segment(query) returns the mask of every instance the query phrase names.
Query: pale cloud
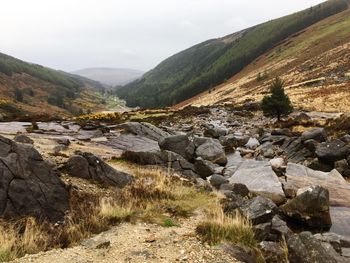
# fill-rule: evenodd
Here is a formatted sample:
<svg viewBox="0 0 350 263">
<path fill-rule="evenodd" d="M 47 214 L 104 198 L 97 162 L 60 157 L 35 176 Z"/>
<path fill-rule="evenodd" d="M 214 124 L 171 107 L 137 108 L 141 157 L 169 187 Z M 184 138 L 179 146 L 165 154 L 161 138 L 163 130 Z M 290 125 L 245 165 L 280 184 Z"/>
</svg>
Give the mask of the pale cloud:
<svg viewBox="0 0 350 263">
<path fill-rule="evenodd" d="M 235 0 L 86 0 L 13 0 L 1 2 L 0 28 L 1 36 L 0 51 L 28 61 L 67 71 L 88 67 L 102 66 L 111 67 L 128 67 L 146 70 L 155 66 L 162 60 L 173 54 L 200 42 L 229 34 L 253 25 L 309 7 L 323 0 L 253 0 L 247 1 Z"/>
</svg>

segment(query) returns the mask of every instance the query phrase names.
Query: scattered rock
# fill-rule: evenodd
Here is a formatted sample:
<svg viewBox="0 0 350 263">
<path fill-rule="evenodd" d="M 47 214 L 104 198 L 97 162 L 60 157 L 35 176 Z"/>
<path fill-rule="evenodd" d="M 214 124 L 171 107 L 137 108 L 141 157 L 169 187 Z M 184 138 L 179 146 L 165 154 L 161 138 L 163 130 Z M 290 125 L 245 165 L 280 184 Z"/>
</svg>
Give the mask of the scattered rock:
<svg viewBox="0 0 350 263">
<path fill-rule="evenodd" d="M 20 135 L 16 135 L 14 138 L 15 143 L 16 142 L 28 144 L 34 144 L 34 141 L 27 136 L 22 134 L 18 134 Z"/>
<path fill-rule="evenodd" d="M 245 201 L 245 203 L 239 208 L 243 215 L 244 215 L 250 220 L 251 220 L 254 225 L 263 223 L 270 222 L 277 211 L 277 206 L 269 199 L 259 196 L 256 197 L 250 200 Z"/>
<path fill-rule="evenodd" d="M 209 137 L 218 139 L 219 138 L 222 136 L 225 136 L 227 134 L 227 130 L 219 128 L 207 128 L 209 129 L 205 129 L 204 134 L 205 137 Z"/>
<path fill-rule="evenodd" d="M 289 263 L 286 257 L 286 253 L 279 243 L 272 242 L 268 241 L 262 241 L 259 245 L 259 247 L 263 255 L 266 262 L 273 263 Z"/>
<path fill-rule="evenodd" d="M 68 198 L 68 193 L 64 184 L 58 177 L 37 151 L 33 147 L 26 144 L 18 144 L 1 136 L 0 137 L 0 217 L 13 218 L 24 216 L 33 216 L 39 218 L 46 218 L 51 221 L 57 221 L 62 220 L 65 212 L 69 209 Z"/>
<path fill-rule="evenodd" d="M 65 170 L 70 176 L 94 180 L 101 183 L 122 188 L 133 181 L 133 176 L 123 172 L 118 171 L 113 168 L 106 163 L 98 157 L 90 153 L 84 152 L 79 152 L 78 154 L 71 156 L 65 166 Z"/>
<path fill-rule="evenodd" d="M 330 164 L 334 164 L 334 162 L 341 160 L 346 158 L 350 152 L 350 148 L 347 144 L 340 140 L 336 139 L 329 142 L 323 143 L 318 145 L 316 149 L 316 154 L 319 160 L 322 162 Z"/>
<path fill-rule="evenodd" d="M 282 187 L 281 183 L 269 164 L 265 162 L 261 161 L 247 160 L 242 164 L 229 180 L 231 184 L 232 183 L 238 183 L 245 184 L 249 190 L 265 197 L 269 198 L 278 204 L 285 202 L 285 196 Z"/>
<path fill-rule="evenodd" d="M 123 129 L 127 132 L 143 137 L 145 137 L 152 140 L 157 141 L 157 142 L 166 137 L 170 136 L 170 134 L 164 131 L 149 123 L 143 122 L 142 123 L 136 122 L 129 122 L 121 124 L 116 128 Z"/>
<path fill-rule="evenodd" d="M 216 170 L 219 166 L 209 161 L 205 160 L 204 160 L 201 158 L 197 158 L 195 162 L 195 169 L 198 174 L 204 179 L 210 176 L 215 173 Z"/>
<path fill-rule="evenodd" d="M 194 139 L 194 143 L 196 147 L 197 147 L 195 152 L 196 156 L 220 165 L 226 165 L 227 161 L 227 157 L 226 156 L 223 148 L 219 141 L 215 139 L 207 138 L 200 138 L 198 137 Z"/>
<path fill-rule="evenodd" d="M 260 147 L 260 145 L 259 141 L 255 138 L 250 138 L 246 144 L 245 147 L 249 149 L 255 150 L 259 145 Z"/>
<path fill-rule="evenodd" d="M 301 139 L 304 142 L 310 140 L 314 140 L 318 142 L 324 142 L 327 140 L 327 136 L 326 132 L 324 128 L 317 128 L 315 129 L 311 129 L 313 130 L 306 131 L 302 134 Z"/>
<path fill-rule="evenodd" d="M 210 176 L 209 181 L 213 187 L 214 186 L 216 188 L 220 188 L 221 185 L 224 184 L 228 183 L 228 180 L 224 177 L 222 175 L 216 174 L 214 174 Z"/>
<path fill-rule="evenodd" d="M 303 232 L 299 234 L 295 234 L 287 240 L 288 249 L 288 256 L 290 263 L 332 263 L 347 262 L 330 246 L 324 246 L 322 242 L 313 237 L 312 232 Z"/>
<path fill-rule="evenodd" d="M 170 136 L 163 138 L 159 141 L 159 145 L 162 150 L 166 150 L 174 152 L 178 154 L 187 159 L 187 158 L 190 159 L 191 157 L 189 151 L 185 149 L 187 149 L 191 143 L 189 139 L 186 135 L 172 135 L 174 136 Z"/>
<path fill-rule="evenodd" d="M 285 205 L 281 206 L 282 210 L 287 216 L 304 224 L 309 227 L 316 228 L 329 228 L 332 224 L 330 215 L 329 210 L 330 203 L 329 202 L 329 194 L 328 190 L 320 186 L 309 186 L 311 187 L 302 188 L 298 190 L 297 195 L 294 199 L 288 201 Z"/>
</svg>

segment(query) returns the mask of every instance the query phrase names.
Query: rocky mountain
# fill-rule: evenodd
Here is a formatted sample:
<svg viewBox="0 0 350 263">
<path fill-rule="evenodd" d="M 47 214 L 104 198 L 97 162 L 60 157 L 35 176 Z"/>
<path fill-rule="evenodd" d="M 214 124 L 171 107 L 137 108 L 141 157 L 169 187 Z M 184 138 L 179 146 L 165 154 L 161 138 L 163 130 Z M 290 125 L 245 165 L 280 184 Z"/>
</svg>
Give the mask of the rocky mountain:
<svg viewBox="0 0 350 263">
<path fill-rule="evenodd" d="M 0 53 L 0 115 L 1 119 L 6 118 L 10 119 L 23 118 L 35 118 L 35 116 L 45 116 L 49 117 L 56 116 L 61 117 L 81 113 L 85 111 L 100 108 L 102 104 L 102 98 L 96 93 L 96 89 L 101 91 L 104 89 L 103 85 L 95 81 L 85 78 L 60 71 L 55 70 L 39 65 L 28 63 L 7 55 Z"/>
<path fill-rule="evenodd" d="M 350 93 L 350 10 L 348 9 L 325 19 L 287 38 L 255 60 L 238 73 L 224 83 L 213 88 L 177 105 L 179 107 L 190 105 L 197 105 L 228 104 L 241 105 L 253 102 L 259 102 L 269 89 L 269 85 L 275 76 L 280 76 L 285 83 L 285 90 L 296 107 L 310 111 L 348 112 L 350 108 L 350 102 L 348 98 Z"/>
<path fill-rule="evenodd" d="M 264 23 L 241 31 L 225 37 L 206 41 L 179 53 L 167 59 L 161 63 L 154 69 L 148 72 L 140 79 L 118 90 L 118 95 L 127 101 L 130 106 L 153 107 L 159 107 L 172 105 L 185 100 L 225 82 L 259 57 L 290 37 L 306 29 L 310 26 L 331 16 L 342 12 L 348 8 L 349 2 L 346 0 L 331 0 L 321 4 L 300 12 Z"/>
<path fill-rule="evenodd" d="M 142 71 L 133 69 L 115 68 L 86 68 L 88 69 L 83 69 L 71 72 L 74 74 L 82 76 L 99 82 L 104 84 L 104 85 L 113 87 L 116 86 L 125 85 L 141 77 L 145 73 Z"/>
</svg>

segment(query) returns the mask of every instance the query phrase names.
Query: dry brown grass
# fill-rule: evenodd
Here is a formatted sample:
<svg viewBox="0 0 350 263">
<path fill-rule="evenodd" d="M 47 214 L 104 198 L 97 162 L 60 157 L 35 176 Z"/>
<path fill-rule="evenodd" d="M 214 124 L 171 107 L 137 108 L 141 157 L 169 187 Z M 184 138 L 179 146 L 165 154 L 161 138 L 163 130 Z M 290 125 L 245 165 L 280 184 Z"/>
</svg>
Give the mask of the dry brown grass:
<svg viewBox="0 0 350 263">
<path fill-rule="evenodd" d="M 197 233 L 202 237 L 204 241 L 214 245 L 219 243 L 226 242 L 243 245 L 248 247 L 255 248 L 257 244 L 251 222 L 238 213 L 234 215 L 226 215 L 223 211 L 220 205 L 208 212 L 208 216 L 207 219 L 200 223 L 197 228 Z"/>
<path fill-rule="evenodd" d="M 27 218 L 27 219 L 19 221 L 14 224 L 3 222 L 1 222 L 0 227 L 0 261 L 7 261 L 12 260 L 18 257 L 24 256 L 26 254 L 32 254 L 47 249 L 47 240 L 49 240 L 48 232 L 44 231 L 44 226 L 37 223 L 35 219 L 31 218 Z"/>
</svg>

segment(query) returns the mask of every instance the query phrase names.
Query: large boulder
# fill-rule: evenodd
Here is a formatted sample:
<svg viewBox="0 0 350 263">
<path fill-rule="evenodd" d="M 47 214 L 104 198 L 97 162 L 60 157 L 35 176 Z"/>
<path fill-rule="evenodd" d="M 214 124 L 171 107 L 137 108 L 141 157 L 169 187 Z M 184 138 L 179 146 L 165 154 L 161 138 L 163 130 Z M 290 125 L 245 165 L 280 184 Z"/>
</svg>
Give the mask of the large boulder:
<svg viewBox="0 0 350 263">
<path fill-rule="evenodd" d="M 65 170 L 70 176 L 82 178 L 87 179 L 94 180 L 103 184 L 117 187 L 122 188 L 133 181 L 133 176 L 123 172 L 116 170 L 102 160 L 98 157 L 90 153 L 84 152 L 80 152 L 75 155 L 71 156 L 65 166 Z"/>
<path fill-rule="evenodd" d="M 164 138 L 169 136 L 170 134 L 164 131 L 149 123 L 143 122 L 142 123 L 136 122 L 127 122 L 117 126 L 117 128 L 122 129 L 127 132 L 136 135 L 143 137 L 145 137 L 155 141 L 159 141 Z"/>
<path fill-rule="evenodd" d="M 249 219 L 255 225 L 268 222 L 271 222 L 272 218 L 273 218 L 277 211 L 277 206 L 269 199 L 265 198 L 261 196 L 258 196 L 250 200 L 245 201 L 244 204 L 239 207 L 239 209 L 243 215 Z"/>
<path fill-rule="evenodd" d="M 303 143 L 302 139 L 297 137 L 293 137 L 291 138 L 286 138 L 283 143 L 281 147 L 285 152 L 287 156 L 289 161 L 296 163 L 300 163 L 305 161 L 307 158 L 312 157 L 315 155 L 313 151 L 310 151 L 309 147 Z"/>
<path fill-rule="evenodd" d="M 166 150 L 171 151 L 178 154 L 187 159 L 191 159 L 191 153 L 189 149 L 190 148 L 191 148 L 192 143 L 189 139 L 187 135 L 172 135 L 174 136 L 169 136 L 164 138 L 159 141 L 159 145 L 162 150 Z"/>
<path fill-rule="evenodd" d="M 58 177 L 52 169 L 49 164 L 44 161 L 39 153 L 32 146 L 24 144 L 18 144 L 10 140 L 0 136 L 0 217 L 9 218 L 25 216 L 33 216 L 41 219 L 45 218 L 51 221 L 57 221 L 63 219 L 65 211 L 69 209 L 68 196 L 68 192 L 63 182 Z"/>
<path fill-rule="evenodd" d="M 315 178 L 327 181 L 331 180 L 332 181 L 338 181 L 344 184 L 345 180 L 342 176 L 337 170 L 333 170 L 330 172 L 325 172 L 314 170 L 299 164 L 291 163 L 290 162 L 287 164 L 286 173 L 287 177 L 291 177 L 293 176 L 307 179 L 308 178 Z"/>
<path fill-rule="evenodd" d="M 196 156 L 220 165 L 226 165 L 227 161 L 227 158 L 224 150 L 222 146 L 218 140 L 209 138 L 203 138 L 197 137 L 194 139 L 194 143 L 196 148 L 195 152 Z"/>
<path fill-rule="evenodd" d="M 328 190 L 320 186 L 312 186 L 308 187 L 299 189 L 295 198 L 290 200 L 285 204 L 281 207 L 283 212 L 289 217 L 309 227 L 316 228 L 328 228 L 332 225 L 330 213 L 330 207 L 329 194 Z"/>
<path fill-rule="evenodd" d="M 314 237 L 311 232 L 303 232 L 299 234 L 295 234 L 287 240 L 289 262 L 292 263 L 337 263 L 348 262 L 335 251 L 331 245 L 327 246 L 324 242 L 322 242 Z"/>
<path fill-rule="evenodd" d="M 231 184 L 232 183 L 238 183 L 245 184 L 249 190 L 272 200 L 278 204 L 285 202 L 285 195 L 283 190 L 282 185 L 277 176 L 271 167 L 269 163 L 262 161 L 248 160 L 244 162 L 232 176 L 229 180 Z"/>
<path fill-rule="evenodd" d="M 324 128 L 317 128 L 315 129 L 311 129 L 313 130 L 306 131 L 302 134 L 301 139 L 303 142 L 309 140 L 314 140 L 320 142 L 324 142 L 327 140 L 327 136 L 326 132 Z"/>
<path fill-rule="evenodd" d="M 344 159 L 346 159 L 350 152 L 350 146 L 340 140 L 336 139 L 329 142 L 327 142 L 320 144 L 316 147 L 316 154 L 319 160 L 322 162 L 330 164 L 334 164 L 334 162 Z"/>
</svg>

